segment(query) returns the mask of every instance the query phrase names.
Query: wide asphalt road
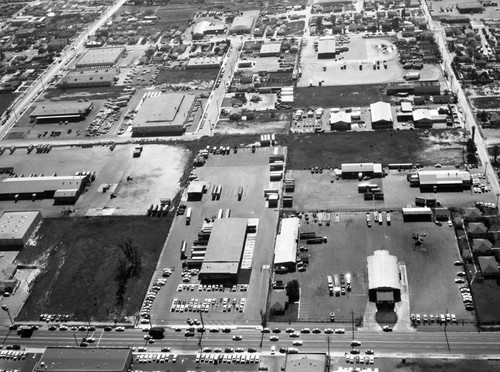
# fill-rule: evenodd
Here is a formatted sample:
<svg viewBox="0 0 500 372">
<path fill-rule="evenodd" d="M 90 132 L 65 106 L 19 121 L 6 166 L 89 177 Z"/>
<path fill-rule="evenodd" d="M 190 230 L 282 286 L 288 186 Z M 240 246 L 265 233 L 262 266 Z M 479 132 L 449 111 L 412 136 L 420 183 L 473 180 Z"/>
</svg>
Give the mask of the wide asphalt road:
<svg viewBox="0 0 500 372">
<path fill-rule="evenodd" d="M 371 332 L 355 332 L 355 339 L 361 342 L 360 350 L 373 349 L 377 354 L 408 355 L 425 357 L 432 356 L 461 355 L 475 358 L 495 355 L 500 356 L 500 338 L 497 333 L 447 332 L 449 350 L 444 332 L 381 333 Z M 291 347 L 294 340 L 303 340 L 303 346 L 298 347 L 301 352 L 328 352 L 328 338 L 332 354 L 343 354 L 349 351 L 352 335 L 347 329 L 345 334 L 302 334 L 297 338 L 292 338 L 283 331 L 278 334 L 263 334 L 257 329 L 233 329 L 230 334 L 207 332 L 203 334 L 201 348 L 208 347 L 213 348 L 240 347 L 245 349 L 252 347 L 264 352 L 269 352 L 271 345 L 276 345 L 277 350 L 281 347 Z M 183 332 L 176 332 L 171 329 L 166 330 L 164 339 L 156 340 L 154 344 L 148 344 L 144 339 L 145 333 L 138 329 L 128 329 L 123 332 L 110 331 L 106 333 L 102 328 L 89 333 L 87 337 L 94 337 L 96 342 L 92 345 L 103 347 L 138 347 L 147 345 L 149 351 L 159 351 L 161 347 L 167 346 L 172 348 L 172 352 L 183 354 L 196 352 L 200 350 L 199 341 L 201 333 L 195 333 L 195 337 L 185 337 Z M 4 345 L 18 344 L 27 349 L 42 349 L 48 346 L 76 346 L 88 332 L 74 331 L 60 331 L 36 330 L 31 338 L 22 339 L 13 331 L 2 329 L 0 333 Z M 242 341 L 235 341 L 231 338 L 235 335 L 242 335 Z M 270 341 L 270 336 L 279 336 L 279 341 Z"/>
</svg>

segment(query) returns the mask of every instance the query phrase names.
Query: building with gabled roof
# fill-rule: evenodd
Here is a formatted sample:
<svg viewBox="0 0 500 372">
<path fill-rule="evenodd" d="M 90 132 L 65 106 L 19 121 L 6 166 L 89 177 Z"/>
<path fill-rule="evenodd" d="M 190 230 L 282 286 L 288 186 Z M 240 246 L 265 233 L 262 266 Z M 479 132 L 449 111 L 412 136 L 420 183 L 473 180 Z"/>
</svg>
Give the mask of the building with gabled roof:
<svg viewBox="0 0 500 372">
<path fill-rule="evenodd" d="M 464 208 L 464 212 L 463 216 L 466 221 L 471 222 L 480 221 L 483 219 L 483 215 L 481 211 L 478 208 L 474 207 L 466 207 L 468 208 Z"/>
<path fill-rule="evenodd" d="M 477 238 L 486 237 L 488 232 L 488 230 L 484 223 L 480 222 L 474 222 L 472 223 L 468 223 L 467 230 L 468 234 L 473 238 Z"/>
<path fill-rule="evenodd" d="M 393 124 L 393 117 L 390 103 L 380 101 L 370 105 L 371 119 L 373 129 L 383 129 L 392 128 Z"/>
<path fill-rule="evenodd" d="M 499 275 L 499 271 L 498 264 L 494 256 L 479 256 L 478 259 L 479 264 L 482 274 L 484 278 L 497 278 Z"/>
<path fill-rule="evenodd" d="M 493 251 L 492 250 L 493 245 L 489 240 L 481 238 L 477 238 L 472 240 L 473 249 L 474 253 L 476 253 L 480 255 L 491 255 Z"/>
<path fill-rule="evenodd" d="M 279 267 L 283 266 L 289 269 L 294 269 L 296 264 L 296 258 L 298 238 L 300 223 L 299 218 L 295 217 L 283 218 L 280 225 L 280 231 L 276 238 L 274 254 L 274 266 Z"/>
</svg>

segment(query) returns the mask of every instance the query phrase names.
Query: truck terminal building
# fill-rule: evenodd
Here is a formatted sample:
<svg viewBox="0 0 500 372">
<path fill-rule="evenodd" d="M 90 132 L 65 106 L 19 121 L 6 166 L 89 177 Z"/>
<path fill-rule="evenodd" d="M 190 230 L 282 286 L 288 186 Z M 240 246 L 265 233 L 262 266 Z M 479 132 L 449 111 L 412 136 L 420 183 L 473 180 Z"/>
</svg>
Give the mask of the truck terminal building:
<svg viewBox="0 0 500 372">
<path fill-rule="evenodd" d="M 55 204 L 74 204 L 83 190 L 89 179 L 89 176 L 42 176 L 38 177 L 13 177 L 5 178 L 0 181 L 0 199 L 6 200 L 13 199 L 37 199 L 54 198 Z"/>
<path fill-rule="evenodd" d="M 73 122 L 84 120 L 91 111 L 93 107 L 93 103 L 89 102 L 64 101 L 62 102 L 47 102 L 37 105 L 30 115 L 30 120 L 39 123 L 52 123 L 60 121 L 75 121 Z"/>
<path fill-rule="evenodd" d="M 204 258 L 198 275 L 201 282 L 224 283 L 233 284 L 237 283 L 248 282 L 251 274 L 254 244 L 258 220 L 253 219 L 249 220 L 245 218 L 222 218 L 214 221 Z"/>
</svg>

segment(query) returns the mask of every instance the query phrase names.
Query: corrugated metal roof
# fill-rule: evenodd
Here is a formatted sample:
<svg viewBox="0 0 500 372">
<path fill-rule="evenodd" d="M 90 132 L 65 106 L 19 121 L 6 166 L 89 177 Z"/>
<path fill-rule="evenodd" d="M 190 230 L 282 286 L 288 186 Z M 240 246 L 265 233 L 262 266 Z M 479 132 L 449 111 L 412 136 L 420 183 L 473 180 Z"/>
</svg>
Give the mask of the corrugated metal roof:
<svg viewBox="0 0 500 372">
<path fill-rule="evenodd" d="M 390 104 L 385 102 L 380 101 L 370 105 L 372 123 L 374 122 L 385 121 L 392 122 L 393 120 L 391 108 Z"/>
<path fill-rule="evenodd" d="M 375 168 L 374 163 L 343 163 L 341 166 L 341 171 L 350 173 L 355 172 L 374 172 Z"/>
<path fill-rule="evenodd" d="M 428 185 L 451 184 L 461 184 L 465 181 L 471 181 L 471 176 L 469 172 L 460 170 L 451 170 L 436 170 L 420 171 L 416 173 L 418 173 L 420 185 Z"/>
<path fill-rule="evenodd" d="M 406 215 L 432 215 L 432 209 L 428 207 L 409 207 L 407 208 L 402 208 L 403 214 Z"/>
<path fill-rule="evenodd" d="M 244 245 L 248 219 L 240 218 L 223 218 L 223 219 L 215 219 L 209 240 L 205 257 L 204 262 L 225 262 L 223 263 L 235 262 L 239 265 Z"/>
<path fill-rule="evenodd" d="M 58 190 L 65 190 L 80 189 L 82 185 L 82 182 L 85 176 L 46 176 L 42 177 L 27 177 L 7 178 L 0 182 L 0 194 L 20 194 L 35 193 L 52 192 Z"/>
<path fill-rule="evenodd" d="M 280 233 L 276 236 L 275 251 L 274 264 L 276 265 L 292 263 L 296 262 L 297 243 L 300 220 L 295 217 L 291 218 L 285 218 L 281 220 L 281 228 Z"/>
<path fill-rule="evenodd" d="M 387 250 L 375 250 L 373 255 L 367 257 L 368 267 L 368 285 L 369 289 L 388 288 L 400 289 L 399 274 L 399 270 L 396 256 L 390 255 Z"/>
</svg>

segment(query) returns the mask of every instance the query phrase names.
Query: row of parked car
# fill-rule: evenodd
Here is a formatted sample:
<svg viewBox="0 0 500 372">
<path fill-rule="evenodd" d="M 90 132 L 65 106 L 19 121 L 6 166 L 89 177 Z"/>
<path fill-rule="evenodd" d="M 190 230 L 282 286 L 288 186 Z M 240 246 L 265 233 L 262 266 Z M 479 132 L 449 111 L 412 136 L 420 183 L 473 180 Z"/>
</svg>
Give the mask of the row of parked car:
<svg viewBox="0 0 500 372">
<path fill-rule="evenodd" d="M 0 359 L 20 360 L 22 360 L 26 359 L 27 353 L 23 351 L 15 351 L 9 350 L 11 351 L 1 351 L 0 354 Z"/>
<path fill-rule="evenodd" d="M 136 362 L 141 363 L 153 363 L 151 362 L 162 363 L 169 362 L 176 363 L 177 359 L 177 354 L 140 354 L 135 357 Z M 141 371 L 136 371 L 139 372 Z"/>
<path fill-rule="evenodd" d="M 439 324 L 450 323 L 457 323 L 457 319 L 455 314 L 445 313 L 447 314 L 435 314 L 437 315 L 432 314 L 426 315 L 428 314 L 419 315 L 421 314 L 411 314 L 410 319 L 413 325 L 427 324 L 431 324 L 435 323 Z"/>
<path fill-rule="evenodd" d="M 233 351 L 241 354 L 215 354 L 209 353 L 205 354 L 201 353 L 196 354 L 195 363 L 209 363 L 213 364 L 217 362 L 217 363 L 232 364 L 230 363 L 241 364 L 254 364 L 259 363 L 260 359 L 259 354 L 254 354 L 257 350 L 254 348 L 248 348 L 247 353 L 243 353 L 245 352 L 243 348 L 238 348 Z M 231 347 L 225 350 L 233 350 Z M 208 349 L 205 347 L 204 351 Z M 213 350 L 216 352 L 216 349 Z"/>
</svg>

